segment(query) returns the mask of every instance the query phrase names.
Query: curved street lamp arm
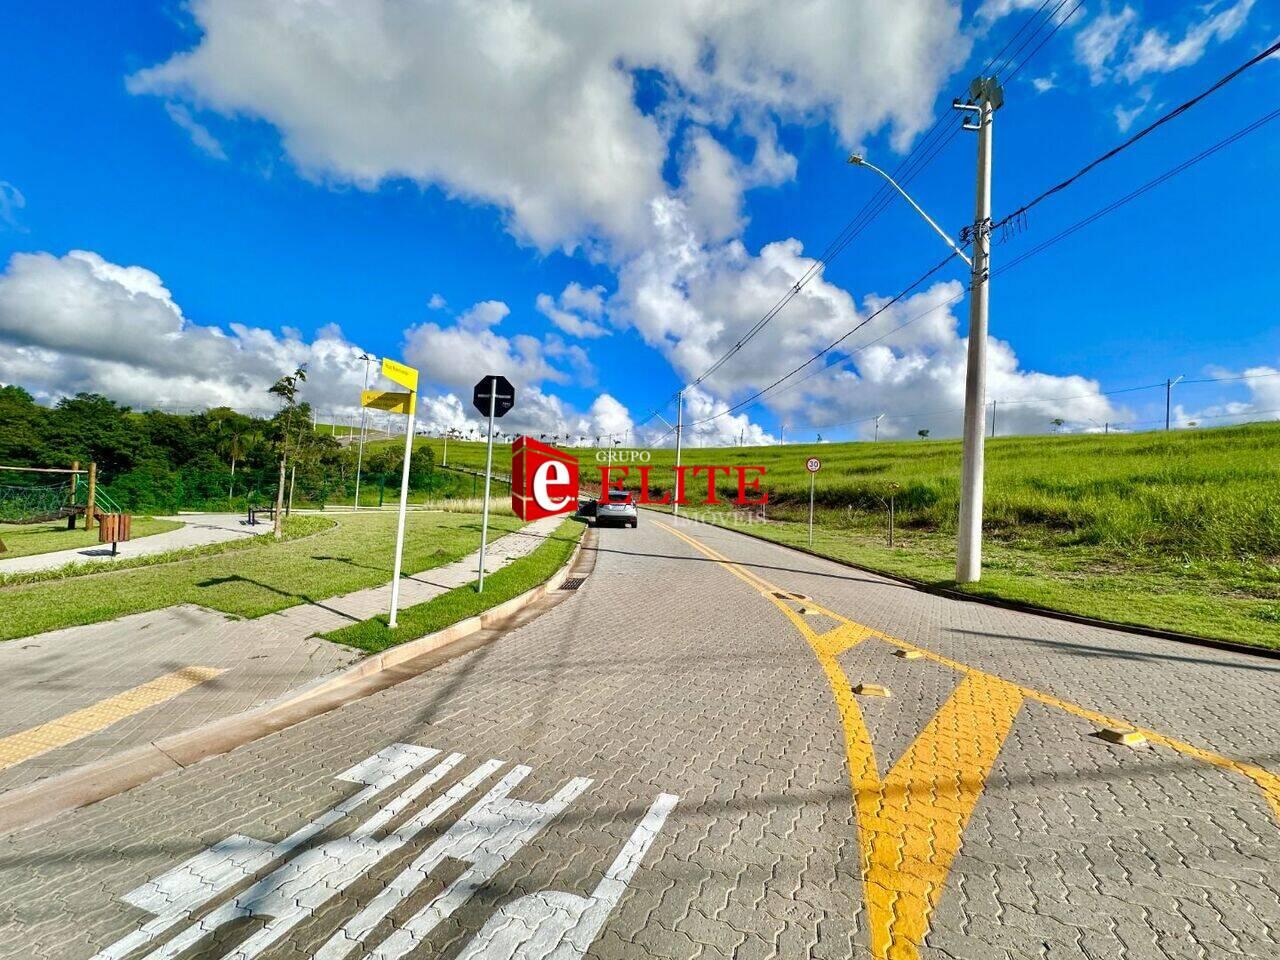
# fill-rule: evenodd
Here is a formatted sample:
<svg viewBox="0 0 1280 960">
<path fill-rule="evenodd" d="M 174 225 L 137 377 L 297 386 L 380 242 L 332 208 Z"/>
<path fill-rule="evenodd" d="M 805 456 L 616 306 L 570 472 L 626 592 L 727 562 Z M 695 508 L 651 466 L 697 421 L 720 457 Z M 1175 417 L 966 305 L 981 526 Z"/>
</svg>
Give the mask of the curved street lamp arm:
<svg viewBox="0 0 1280 960">
<path fill-rule="evenodd" d="M 961 249 L 948 234 L 939 227 L 931 217 L 885 172 L 858 154 L 850 155 L 849 163 L 867 168 L 878 174 L 894 188 L 950 247 L 960 257 L 972 268 L 972 260 Z"/>
</svg>

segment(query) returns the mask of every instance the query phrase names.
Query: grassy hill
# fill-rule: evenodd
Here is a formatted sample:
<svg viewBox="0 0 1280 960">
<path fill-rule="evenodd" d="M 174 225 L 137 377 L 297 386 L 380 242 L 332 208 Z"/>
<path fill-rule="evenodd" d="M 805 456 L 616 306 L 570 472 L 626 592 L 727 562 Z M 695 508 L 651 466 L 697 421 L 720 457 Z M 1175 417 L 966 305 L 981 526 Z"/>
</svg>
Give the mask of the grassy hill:
<svg viewBox="0 0 1280 960">
<path fill-rule="evenodd" d="M 1161 433 L 996 438 L 987 442 L 986 517 L 986 564 L 983 582 L 965 590 L 1108 619 L 1280 648 L 1280 423 Z M 808 479 L 803 462 L 813 454 L 824 461 L 816 486 L 816 550 L 860 565 L 937 584 L 952 582 L 961 448 L 959 441 L 901 441 L 753 448 L 687 449 L 683 462 L 764 465 L 770 500 L 767 523 L 751 525 L 750 532 L 797 545 L 807 542 Z M 449 465 L 483 470 L 484 444 L 449 441 Z M 652 484 L 670 486 L 673 450 L 652 451 Z M 896 483 L 897 545 L 888 548 L 886 499 Z M 698 511 L 720 523 L 745 521 L 724 508 Z M 508 473 L 509 445 L 495 446 L 495 472 Z M 574 452 L 594 476 L 594 450 L 579 449 Z M 425 440 L 440 463 L 443 441 Z M 735 482 L 720 481 L 721 496 L 732 497 Z"/>
</svg>

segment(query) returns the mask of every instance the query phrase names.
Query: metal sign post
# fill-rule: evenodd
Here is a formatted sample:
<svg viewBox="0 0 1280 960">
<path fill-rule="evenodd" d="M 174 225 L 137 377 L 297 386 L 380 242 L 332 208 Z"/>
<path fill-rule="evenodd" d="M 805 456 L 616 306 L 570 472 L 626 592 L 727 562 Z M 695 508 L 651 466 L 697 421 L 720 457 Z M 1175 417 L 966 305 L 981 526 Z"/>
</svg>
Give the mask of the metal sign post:
<svg viewBox="0 0 1280 960">
<path fill-rule="evenodd" d="M 388 624 L 391 629 L 397 627 L 397 613 L 402 565 L 410 466 L 414 431 L 415 400 L 418 383 L 418 371 L 392 360 L 383 359 L 382 374 L 408 389 L 407 400 L 407 423 L 404 458 L 402 466 L 401 491 L 394 559 L 389 619 Z"/>
<path fill-rule="evenodd" d="M 814 506 L 816 473 L 821 469 L 821 462 L 819 458 L 815 457 L 810 457 L 806 462 L 806 469 L 810 474 L 810 500 L 809 509 L 808 542 L 810 549 L 813 545 Z"/>
<path fill-rule="evenodd" d="M 473 404 L 479 412 L 488 414 L 488 435 L 482 523 L 482 533 L 479 556 L 477 592 L 483 592 L 490 504 L 494 427 L 494 419 L 505 415 L 514 405 L 515 393 L 514 388 L 506 378 L 499 375 L 484 377 L 475 387 L 473 393 Z"/>
</svg>

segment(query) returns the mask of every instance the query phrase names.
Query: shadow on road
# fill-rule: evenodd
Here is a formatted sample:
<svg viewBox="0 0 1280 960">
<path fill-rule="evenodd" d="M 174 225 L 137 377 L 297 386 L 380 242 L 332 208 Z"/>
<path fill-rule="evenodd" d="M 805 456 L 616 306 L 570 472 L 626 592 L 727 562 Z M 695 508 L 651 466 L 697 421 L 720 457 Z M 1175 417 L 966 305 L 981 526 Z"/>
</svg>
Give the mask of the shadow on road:
<svg viewBox="0 0 1280 960">
<path fill-rule="evenodd" d="M 195 583 L 197 587 L 206 588 L 234 582 L 240 582 L 252 585 L 286 598 L 313 606 L 331 613 L 352 622 L 361 622 L 359 618 L 321 602 L 305 594 L 288 591 L 277 588 L 261 581 L 239 575 L 229 575 L 220 577 L 211 578 Z"/>
<path fill-rule="evenodd" d="M 1280 667 L 1258 662 L 1249 662 L 1241 660 L 1214 659 L 1104 647 L 1081 643 L 1019 635 L 952 628 L 947 628 L 949 632 L 975 636 L 1022 641 L 1061 649 L 1066 655 L 1081 657 L 1105 657 L 1136 661 L 1175 662 L 1275 673 L 1280 673 Z"/>
</svg>

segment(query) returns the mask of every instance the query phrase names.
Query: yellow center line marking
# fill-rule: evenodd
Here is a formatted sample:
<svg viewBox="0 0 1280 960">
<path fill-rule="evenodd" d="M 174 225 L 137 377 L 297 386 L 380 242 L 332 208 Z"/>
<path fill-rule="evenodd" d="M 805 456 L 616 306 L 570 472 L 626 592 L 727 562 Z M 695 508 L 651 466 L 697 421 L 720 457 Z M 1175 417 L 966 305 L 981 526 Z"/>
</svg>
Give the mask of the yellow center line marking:
<svg viewBox="0 0 1280 960">
<path fill-rule="evenodd" d="M 98 732 L 127 717 L 172 698 L 223 673 L 224 669 L 196 666 L 189 666 L 165 675 L 79 710 L 74 711 L 54 720 L 0 739 L 0 771 Z"/>
<path fill-rule="evenodd" d="M 1280 820 L 1280 777 L 1254 765 L 1234 760 L 967 666 L 854 621 L 808 600 L 804 605 L 838 622 L 839 627 L 818 635 L 792 606 L 772 594 L 786 591 L 711 548 L 660 521 L 652 521 L 752 586 L 786 615 L 811 646 L 828 679 L 843 726 L 862 858 L 864 892 L 873 956 L 881 960 L 915 959 L 928 930 L 928 916 L 938 901 L 970 815 L 1024 700 L 1033 700 L 1104 726 L 1133 727 L 1154 742 L 1206 763 L 1245 776 L 1257 784 Z M 879 777 L 877 763 L 861 710 L 837 657 L 866 638 L 876 638 L 903 650 L 914 651 L 965 676 L 960 685 L 882 781 Z"/>
</svg>

